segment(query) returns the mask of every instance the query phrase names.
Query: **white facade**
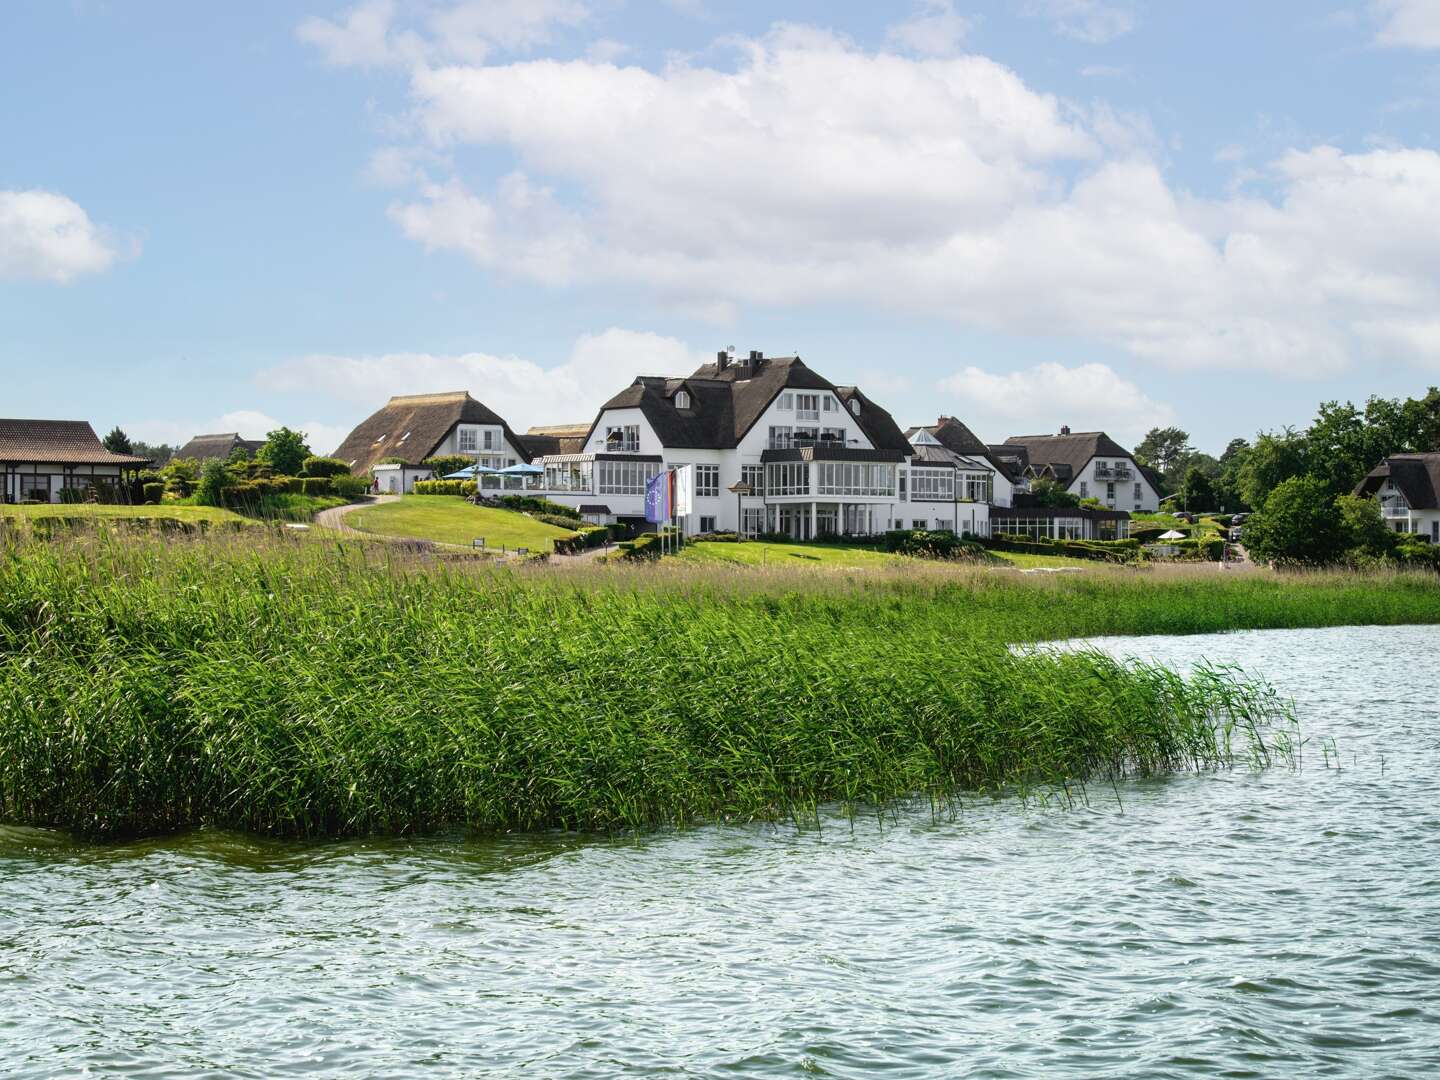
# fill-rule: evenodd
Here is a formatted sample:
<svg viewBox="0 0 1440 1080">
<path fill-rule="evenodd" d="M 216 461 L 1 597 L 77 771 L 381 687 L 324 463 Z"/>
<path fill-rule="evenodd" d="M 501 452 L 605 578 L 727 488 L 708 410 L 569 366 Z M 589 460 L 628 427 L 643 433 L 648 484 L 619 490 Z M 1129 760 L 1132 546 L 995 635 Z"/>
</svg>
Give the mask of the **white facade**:
<svg viewBox="0 0 1440 1080">
<path fill-rule="evenodd" d="M 1440 509 L 1413 508 L 1400 488 L 1390 479 L 1386 479 L 1376 493 L 1382 516 L 1387 526 L 1396 532 L 1421 535 L 1432 542 L 1440 543 Z"/>
<path fill-rule="evenodd" d="M 1160 497 L 1144 474 L 1132 460 L 1126 457 L 1106 457 L 1096 456 L 1086 463 L 1070 483 L 1067 491 L 1081 498 L 1097 498 L 1103 507 L 1130 512 L 1158 512 Z"/>
<path fill-rule="evenodd" d="M 963 470 L 966 474 L 959 482 L 963 483 L 966 498 L 1000 507 L 1009 507 L 1013 505 L 1013 495 L 1016 490 L 1025 490 L 1024 484 L 1018 487 L 1012 483 L 1005 473 L 982 458 L 970 457 L 965 459 L 970 467 Z M 913 445 L 943 447 L 942 443 L 922 427 L 909 438 Z M 979 495 L 975 489 L 987 477 L 988 496 Z"/>
<path fill-rule="evenodd" d="M 643 519 L 645 481 L 662 470 L 693 464 L 696 468 L 694 514 L 680 523 L 688 535 L 717 531 L 783 532 L 802 540 L 825 534 L 870 534 L 923 521 L 927 528 L 986 527 L 985 502 L 965 504 L 955 492 L 955 470 L 912 467 L 899 451 L 877 451 L 847 405 L 830 389 L 783 389 L 733 449 L 703 449 L 665 446 L 639 407 L 603 409 L 581 454 L 547 456 L 537 463 L 545 467 L 544 497 L 575 507 L 604 505 L 610 519 Z M 951 486 L 926 482 L 922 497 L 911 498 L 911 477 L 919 472 L 948 474 Z M 754 493 L 739 496 L 728 489 L 743 481 Z M 801 460 L 807 450 L 820 460 Z"/>
<path fill-rule="evenodd" d="M 503 469 L 527 460 L 508 439 L 504 427 L 498 425 L 462 423 L 456 425 L 426 457 L 458 455 L 470 457 L 486 468 Z M 429 468 L 416 464 L 382 463 L 371 469 L 379 494 L 412 494 L 416 482 L 435 478 Z M 394 441 L 393 449 L 397 457 L 406 449 L 408 433 L 404 433 Z"/>
</svg>

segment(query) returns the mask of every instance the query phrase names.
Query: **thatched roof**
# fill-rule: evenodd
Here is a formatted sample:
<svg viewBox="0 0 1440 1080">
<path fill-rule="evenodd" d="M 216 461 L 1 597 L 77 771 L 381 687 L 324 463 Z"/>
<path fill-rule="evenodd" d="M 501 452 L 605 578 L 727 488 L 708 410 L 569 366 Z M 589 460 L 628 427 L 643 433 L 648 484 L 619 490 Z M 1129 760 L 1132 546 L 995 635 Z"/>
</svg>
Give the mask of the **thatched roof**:
<svg viewBox="0 0 1440 1080">
<path fill-rule="evenodd" d="M 531 453 L 500 416 L 464 391 L 446 393 L 395 396 L 353 430 L 332 456 L 346 462 L 354 475 L 364 475 L 382 460 L 394 458 L 416 466 L 432 456 L 459 423 L 502 427 L 507 441 L 529 462 Z"/>
<path fill-rule="evenodd" d="M 252 458 L 264 444 L 262 440 L 243 440 L 238 433 L 221 433 L 194 436 L 174 454 L 175 458 L 187 458 L 203 461 L 212 459 L 227 460 L 237 447 L 244 450 Z"/>
<path fill-rule="evenodd" d="M 1375 494 L 1388 478 L 1399 489 L 1412 509 L 1440 509 L 1440 453 L 1394 454 L 1387 458 L 1361 481 L 1353 493 L 1362 496 Z"/>
</svg>

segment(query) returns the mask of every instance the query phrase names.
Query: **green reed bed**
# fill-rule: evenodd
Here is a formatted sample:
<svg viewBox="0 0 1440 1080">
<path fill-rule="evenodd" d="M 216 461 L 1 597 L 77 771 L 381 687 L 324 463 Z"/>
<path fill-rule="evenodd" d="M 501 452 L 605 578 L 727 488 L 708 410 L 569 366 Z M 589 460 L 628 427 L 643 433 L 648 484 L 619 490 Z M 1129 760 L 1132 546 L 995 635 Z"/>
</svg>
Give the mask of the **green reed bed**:
<svg viewBox="0 0 1440 1080">
<path fill-rule="evenodd" d="M 54 544 L 14 537 L 0 545 L 0 819 L 112 837 L 206 824 L 295 837 L 408 832 L 463 825 L 485 829 L 610 828 L 707 820 L 806 817 L 822 802 L 881 804 L 899 797 L 1207 768 L 1284 748 L 1285 711 L 1266 690 L 1224 671 L 1189 678 L 1088 652 L 1055 655 L 1012 652 L 1006 643 L 1083 633 L 1210 627 L 1217 604 L 1243 625 L 1348 621 L 1375 590 L 1335 577 L 1292 583 L 1308 600 L 1280 604 L 1273 583 L 1110 577 L 1057 583 L 988 572 L 923 572 L 853 578 L 679 573 L 642 567 L 573 572 L 427 563 L 368 546 L 225 538 L 184 541 L 97 535 Z M 1437 594 L 1431 582 L 1385 579 L 1400 599 L 1362 609 L 1371 621 L 1435 621 Z"/>
</svg>

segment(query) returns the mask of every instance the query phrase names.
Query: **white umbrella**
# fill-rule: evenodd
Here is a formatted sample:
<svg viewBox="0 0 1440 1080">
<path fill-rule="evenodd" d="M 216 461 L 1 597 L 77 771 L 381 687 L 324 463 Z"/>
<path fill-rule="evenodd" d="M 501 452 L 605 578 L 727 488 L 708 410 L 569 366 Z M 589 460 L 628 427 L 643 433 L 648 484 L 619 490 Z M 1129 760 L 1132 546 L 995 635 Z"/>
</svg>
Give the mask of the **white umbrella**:
<svg viewBox="0 0 1440 1080">
<path fill-rule="evenodd" d="M 1169 530 L 1158 537 L 1159 540 L 1164 541 L 1183 540 L 1187 538 L 1186 534 L 1175 530 Z"/>
</svg>

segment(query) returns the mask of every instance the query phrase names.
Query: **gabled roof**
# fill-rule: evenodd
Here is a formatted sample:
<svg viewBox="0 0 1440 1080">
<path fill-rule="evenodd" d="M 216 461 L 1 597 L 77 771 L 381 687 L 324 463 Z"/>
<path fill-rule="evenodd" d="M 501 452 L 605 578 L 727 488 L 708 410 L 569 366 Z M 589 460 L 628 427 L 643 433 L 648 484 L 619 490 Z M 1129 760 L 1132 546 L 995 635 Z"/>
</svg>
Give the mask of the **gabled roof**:
<svg viewBox="0 0 1440 1080">
<path fill-rule="evenodd" d="M 1024 466 L 1013 469 L 992 453 L 992 449 L 980 440 L 967 425 L 952 416 L 940 416 L 935 425 L 911 428 L 905 434 L 907 439 L 912 439 L 917 433 L 924 431 L 939 442 L 941 446 L 959 456 L 983 460 L 1003 475 L 1012 480 L 1019 476 Z"/>
<path fill-rule="evenodd" d="M 704 364 L 687 378 L 642 376 L 602 406 L 600 410 L 638 408 L 664 446 L 673 448 L 734 449 L 783 390 L 833 391 L 848 410 L 851 399 L 859 399 L 860 413 L 851 415 L 876 448 L 910 453 L 910 448 L 892 417 L 853 387 L 837 387 L 805 365 L 798 357 L 768 358 L 756 356 L 751 359 Z M 674 402 L 676 393 L 683 388 L 691 395 L 690 408 L 678 409 Z M 599 415 L 585 436 L 587 445 L 600 421 Z"/>
<path fill-rule="evenodd" d="M 1068 484 L 1092 458 L 1099 456 L 1133 460 L 1132 454 L 1103 432 L 1081 432 L 1052 435 L 1019 436 L 1008 438 L 1003 446 L 1023 448 L 1027 457 L 1029 466 L 1038 476 L 1045 473 L 1044 465 L 1058 479 Z"/>
<path fill-rule="evenodd" d="M 1440 509 L 1440 453 L 1392 454 L 1365 477 L 1356 488 L 1354 494 L 1361 496 L 1375 494 L 1388 478 L 1399 489 L 1412 509 Z"/>
<path fill-rule="evenodd" d="M 1021 477 L 1029 466 L 1029 456 L 1025 447 L 1002 444 L 986 444 L 991 459 L 1013 482 Z"/>
<path fill-rule="evenodd" d="M 396 396 L 352 431 L 332 456 L 351 464 L 354 475 L 363 475 L 385 458 L 395 458 L 416 466 L 432 455 L 458 423 L 500 426 L 511 445 L 528 461 L 530 453 L 501 417 L 463 390 L 449 393 Z"/>
<path fill-rule="evenodd" d="M 262 440 L 242 440 L 238 433 L 196 435 L 175 453 L 175 458 L 188 458 L 202 461 L 212 459 L 227 460 L 237 446 L 252 456 L 265 444 Z"/>
<path fill-rule="evenodd" d="M 74 465 L 87 464 L 136 467 L 149 464 L 149 459 L 128 455 L 113 454 L 106 450 L 89 423 L 85 421 L 17 419 L 0 419 L 0 462 Z"/>
</svg>

